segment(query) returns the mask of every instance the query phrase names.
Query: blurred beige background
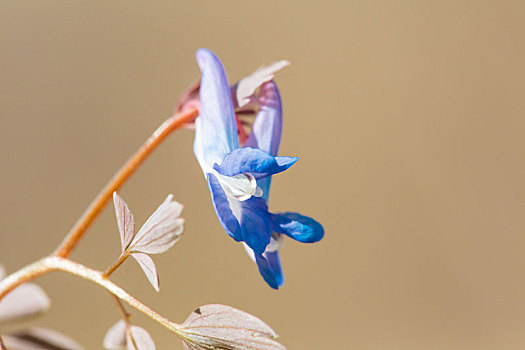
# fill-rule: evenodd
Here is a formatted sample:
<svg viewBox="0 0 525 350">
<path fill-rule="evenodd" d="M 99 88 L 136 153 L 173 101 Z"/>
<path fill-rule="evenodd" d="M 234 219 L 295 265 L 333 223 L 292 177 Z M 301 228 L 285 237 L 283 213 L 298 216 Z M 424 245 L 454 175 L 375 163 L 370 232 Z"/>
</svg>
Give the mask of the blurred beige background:
<svg viewBox="0 0 525 350">
<path fill-rule="evenodd" d="M 225 235 L 213 212 L 206 184 L 192 152 L 193 132 L 185 130 L 172 136 L 121 191 L 141 224 L 170 191 L 185 205 L 186 230 L 183 240 L 166 254 L 156 257 L 161 279 L 161 293 L 155 293 L 132 260 L 113 276 L 126 289 L 175 321 L 182 321 L 193 308 L 206 303 L 225 303 L 260 316 L 280 333 L 282 342 L 290 349 L 525 349 L 525 139 L 525 45 L 525 3 L 521 1 L 288 1 L 0 1 L 0 7 L 0 260 L 11 271 L 52 251 L 97 192 L 124 161 L 171 112 L 178 95 L 200 75 L 193 54 L 198 47 L 209 47 L 222 58 L 232 82 L 269 61 L 286 58 L 294 63 L 277 77 L 284 101 L 285 125 L 281 153 L 302 158 L 293 169 L 274 178 L 270 207 L 273 211 L 294 210 L 314 216 L 324 224 L 327 237 L 319 244 L 306 246 L 287 240 L 282 255 L 287 282 L 278 293 L 267 287 L 240 245 Z M 99 288 L 74 277 L 57 273 L 38 279 L 54 300 L 52 311 L 36 322 L 68 333 L 89 349 L 99 349 L 106 329 L 119 318 L 109 297 Z M 108 207 L 73 255 L 73 259 L 103 270 L 119 254 L 119 243 L 112 208 Z M 139 315 L 135 321 L 151 331 L 159 349 L 182 349 L 178 338 Z"/>
</svg>

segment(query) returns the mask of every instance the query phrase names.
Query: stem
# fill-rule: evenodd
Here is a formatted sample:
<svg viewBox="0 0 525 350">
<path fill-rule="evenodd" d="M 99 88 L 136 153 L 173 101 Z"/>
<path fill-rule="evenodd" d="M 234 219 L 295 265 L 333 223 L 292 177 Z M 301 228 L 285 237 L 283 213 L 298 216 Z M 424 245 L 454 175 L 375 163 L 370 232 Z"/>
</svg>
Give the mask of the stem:
<svg viewBox="0 0 525 350">
<path fill-rule="evenodd" d="M 125 324 L 126 324 L 126 328 L 129 328 L 130 324 L 129 320 L 131 315 L 127 312 L 122 302 L 119 298 L 114 295 L 110 293 L 110 295 L 115 302 L 121 316 L 121 319 L 124 320 Z"/>
<path fill-rule="evenodd" d="M 1 336 L 0 334 L 0 350 L 7 350 Z"/>
<path fill-rule="evenodd" d="M 112 196 L 113 192 L 119 189 L 125 182 L 153 151 L 174 131 L 180 128 L 187 123 L 192 121 L 199 113 L 197 109 L 193 108 L 188 108 L 167 119 L 148 139 L 130 159 L 119 170 L 97 196 L 69 232 L 53 255 L 60 257 L 67 258 L 75 247 L 93 221 L 94 221 Z"/>
<path fill-rule="evenodd" d="M 134 343 L 134 339 L 131 336 L 131 331 L 130 326 L 131 328 L 130 318 L 131 314 L 127 312 L 121 300 L 116 296 L 110 293 L 111 298 L 113 299 L 117 307 L 122 320 L 125 322 L 126 331 Z M 102 275 L 107 278 L 129 257 L 125 250 L 119 257 Z M 136 344 L 132 344 L 136 347 L 137 348 Z"/>
<path fill-rule="evenodd" d="M 126 330 L 127 335 L 127 339 L 130 339 L 133 344 L 134 348 L 134 349 L 138 349 L 138 347 L 133 336 L 132 337 L 131 329 L 130 316 L 131 316 L 126 310 L 121 300 L 116 296 L 112 294 L 110 294 L 110 295 L 115 302 L 121 316 L 121 318 L 124 322 Z"/>
<path fill-rule="evenodd" d="M 117 260 L 113 262 L 113 264 L 109 266 L 106 270 L 103 275 L 106 277 L 108 277 L 119 267 L 124 263 L 129 256 L 129 252 L 127 251 L 126 251 L 122 253 Z"/>
<path fill-rule="evenodd" d="M 102 272 L 94 270 L 78 263 L 62 258 L 53 256 L 42 259 L 23 268 L 0 281 L 0 300 L 8 293 L 19 286 L 49 272 L 59 270 L 75 275 L 95 283 L 104 288 L 112 294 L 155 321 L 174 333 L 179 334 L 179 325 L 173 322 L 149 308 L 124 290 L 105 277 Z"/>
</svg>

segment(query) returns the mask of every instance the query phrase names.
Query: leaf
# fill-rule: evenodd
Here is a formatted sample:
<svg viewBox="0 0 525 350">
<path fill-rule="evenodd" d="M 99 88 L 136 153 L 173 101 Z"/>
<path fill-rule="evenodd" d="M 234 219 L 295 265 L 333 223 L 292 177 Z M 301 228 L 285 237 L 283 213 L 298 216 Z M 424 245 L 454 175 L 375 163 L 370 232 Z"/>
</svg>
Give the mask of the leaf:
<svg viewBox="0 0 525 350">
<path fill-rule="evenodd" d="M 126 202 L 116 193 L 118 192 L 113 192 L 113 198 L 118 228 L 119 230 L 122 248 L 123 253 L 132 240 L 135 234 L 135 222 L 134 217 Z"/>
<path fill-rule="evenodd" d="M 170 194 L 166 199 L 149 218 L 139 231 L 133 240 L 130 245 L 130 251 L 151 254 L 157 254 L 165 252 L 175 244 L 179 240 L 183 230 L 184 219 L 179 217 L 183 209 L 181 204 L 172 200 L 174 196 Z"/>
<path fill-rule="evenodd" d="M 144 272 L 147 278 L 157 292 L 158 292 L 160 287 L 159 284 L 159 277 L 157 272 L 156 267 L 152 259 L 149 255 L 142 253 L 132 253 L 132 255 L 138 263 Z"/>
<path fill-rule="evenodd" d="M 5 296 L 0 302 L 0 322 L 11 321 L 37 315 L 42 313 L 48 310 L 50 306 L 50 300 L 42 288 L 35 284 L 27 283 L 20 286 Z"/>
<path fill-rule="evenodd" d="M 155 265 L 152 259 L 146 254 L 157 254 L 165 252 L 175 244 L 180 238 L 183 231 L 184 219 L 179 217 L 183 209 L 181 204 L 173 200 L 173 195 L 168 195 L 166 199 L 148 219 L 136 235 L 134 235 L 134 220 L 132 214 L 124 200 L 114 191 L 114 201 L 118 225 L 121 237 L 123 253 L 132 255 L 140 265 L 146 276 L 156 291 L 159 291 L 159 279 Z"/>
<path fill-rule="evenodd" d="M 84 349 L 80 345 L 70 338 L 56 331 L 44 328 L 32 327 L 10 335 L 4 335 L 3 338 L 6 348 L 10 350 L 80 350 Z"/>
<path fill-rule="evenodd" d="M 202 306 L 193 311 L 181 326 L 181 335 L 186 348 L 190 350 L 213 349 L 246 350 L 285 350 L 285 347 L 273 339 L 277 338 L 277 334 L 265 323 L 256 317 L 245 312 L 228 306 L 214 304 Z"/>
<path fill-rule="evenodd" d="M 203 348 L 196 345 L 190 344 L 183 342 L 183 344 L 184 350 L 199 350 Z"/>
<path fill-rule="evenodd" d="M 3 265 L 0 265 L 0 281 L 5 278 L 6 274 L 6 273 L 5 269 Z"/>
<path fill-rule="evenodd" d="M 111 327 L 106 334 L 103 345 L 105 349 L 112 350 L 122 349 L 125 348 L 129 350 L 155 350 L 155 345 L 152 338 L 145 329 L 132 325 L 130 327 L 130 333 L 127 332 L 125 321 L 120 320 Z"/>
<path fill-rule="evenodd" d="M 155 344 L 152 338 L 147 331 L 143 328 L 136 326 L 131 325 L 130 330 L 131 336 L 134 340 L 134 344 L 130 338 L 130 336 L 128 333 L 127 342 L 127 350 L 155 350 L 156 348 Z"/>
<path fill-rule="evenodd" d="M 257 88 L 266 82 L 273 80 L 275 73 L 276 73 L 290 64 L 290 62 L 285 60 L 280 60 L 261 67 L 248 76 L 240 80 L 232 89 L 234 93 L 234 101 L 236 98 L 238 108 L 242 107 L 249 103 Z"/>
<path fill-rule="evenodd" d="M 112 350 L 123 349 L 126 345 L 126 326 L 124 320 L 119 320 L 107 331 L 103 341 L 103 346 L 105 349 Z"/>
</svg>

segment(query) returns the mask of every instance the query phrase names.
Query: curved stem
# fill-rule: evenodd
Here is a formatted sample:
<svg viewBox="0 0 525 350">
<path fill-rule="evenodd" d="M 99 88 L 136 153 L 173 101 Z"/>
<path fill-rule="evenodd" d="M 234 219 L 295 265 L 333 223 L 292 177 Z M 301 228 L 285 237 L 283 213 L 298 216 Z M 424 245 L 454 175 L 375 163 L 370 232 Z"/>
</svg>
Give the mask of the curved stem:
<svg viewBox="0 0 525 350">
<path fill-rule="evenodd" d="M 52 271 L 63 271 L 80 277 L 95 283 L 104 288 L 112 294 L 155 321 L 174 333 L 179 334 L 179 325 L 159 314 L 132 296 L 123 289 L 115 284 L 104 276 L 102 272 L 94 270 L 78 263 L 59 257 L 53 256 L 42 259 L 23 268 L 0 281 L 0 300 L 8 293 L 20 285 Z"/>
<path fill-rule="evenodd" d="M 150 137 L 113 177 L 97 196 L 75 224 L 53 255 L 64 258 L 68 257 L 93 221 L 95 220 L 112 196 L 113 192 L 119 189 L 125 182 L 144 161 L 171 132 L 180 128 L 197 117 L 199 111 L 194 108 L 189 108 L 167 119 Z"/>
</svg>

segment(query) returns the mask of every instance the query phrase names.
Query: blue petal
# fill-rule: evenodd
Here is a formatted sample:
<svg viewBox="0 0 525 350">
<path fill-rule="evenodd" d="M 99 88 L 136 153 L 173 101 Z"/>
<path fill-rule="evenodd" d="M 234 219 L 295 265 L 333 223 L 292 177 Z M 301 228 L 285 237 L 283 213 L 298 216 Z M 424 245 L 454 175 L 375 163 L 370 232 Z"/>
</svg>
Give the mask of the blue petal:
<svg viewBox="0 0 525 350">
<path fill-rule="evenodd" d="M 320 241 L 324 235 L 324 228 L 320 223 L 310 217 L 304 216 L 298 213 L 290 212 L 285 212 L 287 213 L 272 214 L 273 231 L 280 233 L 285 234 L 293 239 L 303 243 L 314 243 Z"/>
<path fill-rule="evenodd" d="M 215 175 L 208 173 L 207 175 L 207 179 L 212 198 L 212 202 L 220 223 L 226 231 L 228 235 L 237 241 L 242 241 L 242 235 L 239 223 L 231 210 L 228 198 Z"/>
<path fill-rule="evenodd" d="M 247 147 L 234 150 L 225 156 L 221 164 L 216 164 L 212 167 L 219 173 L 226 176 L 234 176 L 239 174 L 248 173 L 252 174 L 257 179 L 261 179 L 286 170 L 294 164 L 299 159 L 296 157 L 275 157 L 262 150 Z"/>
<path fill-rule="evenodd" d="M 255 119 L 253 127 L 245 146 L 260 149 L 267 152 L 275 157 L 278 153 L 282 132 L 282 106 L 280 94 L 276 84 L 272 81 L 263 84 L 260 88 L 259 99 L 260 109 Z M 263 196 L 268 202 L 268 198 L 271 181 L 271 177 L 258 180 L 258 185 L 263 191 Z"/>
<path fill-rule="evenodd" d="M 266 259 L 273 274 L 278 285 L 278 286 L 282 286 L 284 282 L 284 277 L 282 271 L 279 254 L 278 250 L 273 252 L 266 252 L 263 254 Z"/>
<path fill-rule="evenodd" d="M 257 254 L 262 254 L 265 250 L 271 239 L 272 220 L 265 201 L 261 198 L 253 197 L 245 201 L 239 201 L 234 198 L 228 198 L 215 175 L 208 173 L 207 178 L 212 197 L 214 208 L 221 224 L 228 234 L 236 241 L 243 241 Z"/>
<path fill-rule="evenodd" d="M 239 212 L 238 216 L 241 229 L 242 239 L 254 252 L 256 255 L 263 253 L 270 242 L 272 229 L 272 222 L 270 213 L 268 212 L 268 208 L 264 199 L 255 197 L 252 197 L 245 201 L 240 201 L 236 204 L 239 205 Z"/>
<path fill-rule="evenodd" d="M 255 120 L 250 136 L 246 142 L 245 146 L 263 150 L 274 156 L 278 154 L 282 131 L 282 104 L 278 88 L 274 82 L 270 81 L 262 85 L 260 89 L 259 102 L 260 108 Z"/>
<path fill-rule="evenodd" d="M 216 162 L 221 161 L 226 154 L 239 147 L 237 131 L 237 127 L 230 90 L 225 71 L 219 58 L 210 51 L 206 49 L 199 49 L 196 54 L 196 57 L 202 73 L 200 92 L 201 107 L 199 116 L 196 122 L 196 132 L 194 146 L 194 150 L 201 165 L 204 169 L 209 168 Z"/>
<path fill-rule="evenodd" d="M 261 275 L 271 288 L 277 289 L 281 286 L 283 281 L 282 279 L 282 275 L 276 275 L 272 265 L 276 262 L 270 263 L 264 256 L 255 254 L 255 256 L 259 271 Z M 278 260 L 278 255 L 277 258 Z"/>
</svg>

